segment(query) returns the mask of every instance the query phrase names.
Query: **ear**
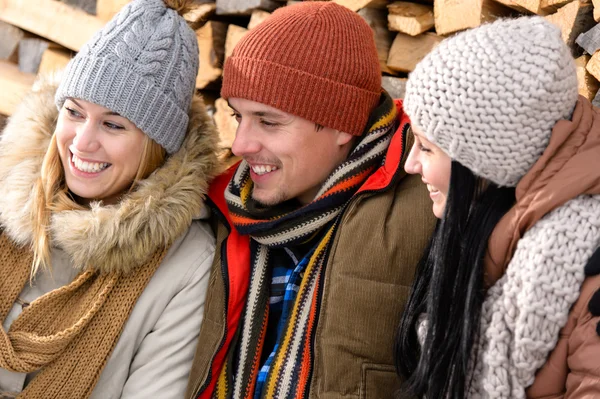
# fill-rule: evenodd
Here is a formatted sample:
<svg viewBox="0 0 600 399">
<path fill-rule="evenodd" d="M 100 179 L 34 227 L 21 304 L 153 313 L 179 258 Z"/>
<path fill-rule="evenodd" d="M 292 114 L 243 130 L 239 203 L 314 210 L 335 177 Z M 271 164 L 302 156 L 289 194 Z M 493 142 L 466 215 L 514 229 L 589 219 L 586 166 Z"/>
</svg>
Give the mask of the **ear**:
<svg viewBox="0 0 600 399">
<path fill-rule="evenodd" d="M 336 141 L 339 146 L 343 146 L 349 143 L 354 137 L 354 136 L 348 133 L 340 131 L 336 131 L 337 133 L 337 141 Z"/>
</svg>

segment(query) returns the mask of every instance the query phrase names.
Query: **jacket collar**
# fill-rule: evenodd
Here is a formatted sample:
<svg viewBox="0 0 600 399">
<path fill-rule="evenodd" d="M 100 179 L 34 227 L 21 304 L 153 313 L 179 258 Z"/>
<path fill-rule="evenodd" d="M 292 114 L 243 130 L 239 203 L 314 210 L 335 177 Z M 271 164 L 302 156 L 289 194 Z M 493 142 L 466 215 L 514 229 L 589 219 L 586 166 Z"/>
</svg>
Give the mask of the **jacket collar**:
<svg viewBox="0 0 600 399">
<path fill-rule="evenodd" d="M 216 172 L 218 165 L 216 156 L 218 135 L 206 112 L 201 98 L 195 97 L 192 104 L 187 135 L 181 149 L 169 157 L 164 165 L 141 183 L 138 189 L 128 194 L 116 205 L 103 206 L 99 203 L 93 203 L 88 211 L 64 211 L 51 215 L 51 245 L 63 249 L 70 257 L 75 267 L 82 268 L 92 267 L 104 272 L 127 272 L 144 263 L 159 249 L 166 247 L 186 231 L 193 218 L 200 216 L 204 211 L 204 196 L 208 189 L 208 184 Z M 32 203 L 32 188 L 39 177 L 42 161 L 55 127 L 58 114 L 54 101 L 54 96 L 60 80 L 59 76 L 40 79 L 9 121 L 0 141 L 0 224 L 7 234 L 18 244 L 29 245 L 32 239 L 32 222 L 30 218 Z"/>
<path fill-rule="evenodd" d="M 399 126 L 393 136 L 387 151 L 384 164 L 369 177 L 358 191 L 357 194 L 367 191 L 376 191 L 385 190 L 407 174 L 404 170 L 404 165 L 412 144 L 414 140 L 409 130 L 410 124 L 408 117 L 403 111 L 402 100 L 394 100 L 398 114 Z"/>
</svg>

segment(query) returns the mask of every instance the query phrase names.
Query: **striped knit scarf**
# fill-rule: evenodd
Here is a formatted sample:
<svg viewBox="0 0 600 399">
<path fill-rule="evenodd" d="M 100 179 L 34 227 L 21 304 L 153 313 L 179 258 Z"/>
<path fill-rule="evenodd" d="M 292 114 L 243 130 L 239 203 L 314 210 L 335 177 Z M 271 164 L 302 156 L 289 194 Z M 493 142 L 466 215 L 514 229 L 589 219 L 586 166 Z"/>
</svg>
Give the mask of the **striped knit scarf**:
<svg viewBox="0 0 600 399">
<path fill-rule="evenodd" d="M 261 366 L 260 361 L 268 322 L 270 274 L 268 266 L 270 248 L 298 245 L 323 230 L 323 236 L 309 261 L 292 310 L 284 328 L 284 333 L 270 368 L 261 396 L 267 398 L 299 398 L 307 396 L 312 367 L 312 341 L 317 320 L 321 282 L 331 242 L 338 224 L 338 216 L 367 178 L 381 165 L 393 134 L 397 126 L 397 111 L 391 98 L 386 93 L 370 118 L 368 126 L 359 143 L 344 162 L 326 179 L 312 203 L 295 209 L 290 202 L 270 208 L 261 208 L 251 197 L 253 186 L 249 173 L 249 166 L 245 161 L 240 164 L 225 194 L 231 218 L 237 230 L 242 234 L 251 236 L 251 275 L 247 301 L 238 331 L 237 343 L 230 348 L 227 361 L 220 374 L 215 391 L 215 398 L 254 398 L 257 376 Z"/>
</svg>

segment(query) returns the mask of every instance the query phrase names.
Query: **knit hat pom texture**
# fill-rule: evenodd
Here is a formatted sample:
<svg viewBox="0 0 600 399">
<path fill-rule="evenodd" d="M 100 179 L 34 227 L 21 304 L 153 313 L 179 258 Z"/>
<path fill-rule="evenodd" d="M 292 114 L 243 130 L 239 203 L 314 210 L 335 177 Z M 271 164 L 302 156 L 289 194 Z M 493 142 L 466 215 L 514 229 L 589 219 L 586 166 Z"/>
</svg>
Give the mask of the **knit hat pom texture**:
<svg viewBox="0 0 600 399">
<path fill-rule="evenodd" d="M 452 158 L 470 169 L 476 174 L 502 186 L 515 186 L 539 158 L 548 144 L 553 127 L 559 119 L 569 119 L 579 96 L 575 65 L 569 49 L 563 41 L 559 29 L 541 17 L 523 17 L 518 19 L 500 20 L 459 34 L 442 42 L 419 63 L 408 79 L 404 107 L 413 124 L 424 132 L 428 139 L 441 148 Z"/>
<path fill-rule="evenodd" d="M 195 83 L 199 65 L 197 40 L 194 32 L 176 10 L 167 6 L 171 5 L 184 7 L 179 11 L 185 10 L 186 3 L 160 0 L 134 0 L 126 5 L 115 17 L 88 42 L 68 65 L 55 97 L 56 106 L 61 108 L 67 97 L 79 98 L 103 106 L 133 122 L 136 126 L 162 146 L 170 154 L 176 152 L 181 146 L 187 129 L 188 113 L 195 88 Z"/>
</svg>

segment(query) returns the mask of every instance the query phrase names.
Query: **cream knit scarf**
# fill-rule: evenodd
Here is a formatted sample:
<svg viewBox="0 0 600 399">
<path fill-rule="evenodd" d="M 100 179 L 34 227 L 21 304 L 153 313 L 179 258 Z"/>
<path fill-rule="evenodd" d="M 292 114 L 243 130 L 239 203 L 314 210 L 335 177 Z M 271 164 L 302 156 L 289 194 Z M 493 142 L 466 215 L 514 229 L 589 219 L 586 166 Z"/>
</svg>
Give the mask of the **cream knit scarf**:
<svg viewBox="0 0 600 399">
<path fill-rule="evenodd" d="M 536 371 L 542 366 L 558 342 L 560 329 L 566 324 L 571 306 L 578 300 L 581 285 L 584 279 L 584 266 L 600 243 L 600 196 L 581 195 L 553 211 L 535 224 L 519 241 L 514 255 L 503 277 L 489 289 L 482 308 L 481 326 L 477 355 L 468 398 L 525 398 L 525 389 L 533 383 Z"/>
<path fill-rule="evenodd" d="M 18 397 L 38 399 L 67 398 L 77 399 L 89 397 L 121 333 L 123 327 L 136 301 L 159 265 L 167 249 L 157 252 L 147 264 L 126 275 L 116 273 L 102 274 L 92 270 L 84 271 L 70 284 L 50 292 L 31 303 L 12 324 L 8 332 L 2 330 L 0 337 L 0 367 L 12 371 L 26 373 L 40 371 Z M 28 281 L 33 254 L 26 248 L 18 248 L 4 233 L 0 233 L 0 316 L 4 320 L 23 287 Z"/>
</svg>

